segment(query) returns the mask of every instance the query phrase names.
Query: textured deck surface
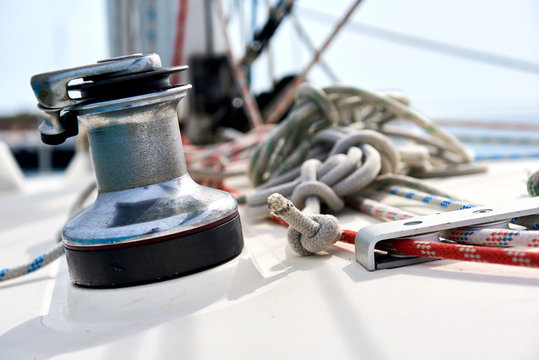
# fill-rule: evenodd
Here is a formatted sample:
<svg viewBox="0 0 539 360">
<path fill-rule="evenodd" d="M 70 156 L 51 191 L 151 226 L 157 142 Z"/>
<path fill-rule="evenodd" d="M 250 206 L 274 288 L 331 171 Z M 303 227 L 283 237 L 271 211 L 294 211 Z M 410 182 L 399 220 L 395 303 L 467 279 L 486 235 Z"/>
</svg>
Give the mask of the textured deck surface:
<svg viewBox="0 0 539 360">
<path fill-rule="evenodd" d="M 32 358 L 91 359 L 203 358 L 270 359 L 283 358 L 335 359 L 436 358 L 538 359 L 539 355 L 537 336 L 539 326 L 539 269 L 531 269 L 451 261 L 437 261 L 394 269 L 369 272 L 356 263 L 352 245 L 334 245 L 326 253 L 310 257 L 299 257 L 288 248 L 285 239 L 286 229 L 269 222 L 252 223 L 244 216 L 243 222 L 246 248 L 238 258 L 214 269 L 177 279 L 143 286 L 112 290 L 91 290 L 75 287 L 70 284 L 64 257 L 43 269 L 19 279 L 0 284 L 0 359 Z M 10 267 L 40 254 L 54 243 L 54 238 L 66 219 L 68 210 L 81 188 L 77 186 L 63 187 L 60 178 L 33 180 L 24 193 L 5 193 L 0 196 L 0 267 Z M 529 172 L 539 169 L 539 161 L 491 163 L 489 173 L 431 181 L 446 190 L 476 203 L 498 203 L 526 196 L 525 182 Z M 337 215 L 346 228 L 355 229 L 377 221 L 349 210 Z M 390 197 L 382 201 L 416 212 L 428 213 L 433 211 L 407 199 Z"/>
</svg>

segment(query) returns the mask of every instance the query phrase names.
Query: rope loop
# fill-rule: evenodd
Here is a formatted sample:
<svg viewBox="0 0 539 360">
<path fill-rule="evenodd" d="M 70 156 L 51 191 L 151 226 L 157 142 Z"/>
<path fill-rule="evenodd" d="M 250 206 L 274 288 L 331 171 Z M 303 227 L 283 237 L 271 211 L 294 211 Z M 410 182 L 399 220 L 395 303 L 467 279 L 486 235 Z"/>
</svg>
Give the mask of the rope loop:
<svg viewBox="0 0 539 360">
<path fill-rule="evenodd" d="M 393 173 L 397 172 L 400 160 L 400 155 L 395 146 L 387 136 L 372 130 L 362 130 L 358 131 L 355 131 L 341 137 L 334 145 L 329 155 L 331 155 L 345 151 L 351 147 L 366 144 L 373 146 L 380 154 L 382 158 L 382 174 Z"/>
<path fill-rule="evenodd" d="M 300 105 L 306 102 L 311 102 L 318 107 L 321 113 L 327 120 L 330 124 L 337 124 L 340 122 L 339 118 L 339 114 L 336 107 L 330 100 L 326 93 L 321 89 L 314 86 L 306 82 L 305 82 L 300 85 L 296 91 L 295 96 L 298 103 Z"/>
<path fill-rule="evenodd" d="M 332 188 L 322 182 L 314 180 L 301 182 L 295 189 L 292 195 L 291 200 L 297 207 L 301 208 L 305 207 L 305 200 L 309 197 L 314 196 L 327 205 L 332 212 L 339 212 L 344 206 L 344 202 L 335 192 Z"/>
<path fill-rule="evenodd" d="M 345 206 L 342 197 L 353 194 L 370 185 L 377 177 L 381 169 L 381 157 L 378 151 L 371 145 L 365 144 L 358 146 L 351 146 L 345 154 L 337 153 L 326 159 L 323 163 L 316 159 L 310 159 L 304 162 L 295 177 L 282 177 L 288 182 L 276 182 L 273 186 L 260 188 L 246 196 L 247 212 L 251 218 L 263 218 L 269 214 L 265 204 L 267 197 L 273 193 L 277 192 L 291 198 L 294 204 L 299 208 L 304 208 L 308 199 L 313 198 L 326 204 L 331 212 L 338 212 Z"/>
</svg>

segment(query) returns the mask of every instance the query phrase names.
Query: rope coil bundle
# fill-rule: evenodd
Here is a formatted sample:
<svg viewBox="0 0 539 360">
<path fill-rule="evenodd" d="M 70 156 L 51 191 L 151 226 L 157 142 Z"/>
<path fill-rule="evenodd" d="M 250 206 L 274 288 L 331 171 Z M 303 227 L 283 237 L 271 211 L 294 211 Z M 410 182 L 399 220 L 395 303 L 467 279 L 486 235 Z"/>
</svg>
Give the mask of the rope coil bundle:
<svg viewBox="0 0 539 360">
<path fill-rule="evenodd" d="M 266 201 L 271 214 L 282 218 L 289 224 L 288 241 L 294 251 L 302 255 L 312 255 L 339 240 L 351 242 L 349 231 L 343 230 L 334 216 L 320 214 L 321 201 L 334 213 L 344 208 L 344 202 L 383 220 L 392 220 L 412 217 L 415 215 L 357 196 L 366 187 L 373 186 L 393 194 L 450 210 L 466 209 L 476 205 L 458 199 L 419 180 L 398 173 L 414 173 L 414 168 L 440 175 L 440 164 L 452 165 L 467 164 L 471 157 L 458 141 L 430 122 L 407 108 L 405 102 L 356 89 L 340 87 L 329 88 L 323 91 L 306 84 L 297 92 L 297 102 L 288 116 L 255 151 L 250 162 L 249 175 L 253 183 L 260 186 L 253 193 L 246 196 L 247 214 L 254 217 L 267 217 Z M 539 239 L 535 231 L 498 229 L 457 229 L 442 233 L 444 238 L 461 243 L 495 246 L 539 246 Z M 406 119 L 422 127 L 429 136 L 408 133 L 384 125 L 393 119 Z M 413 140 L 416 147 L 397 148 L 387 135 Z M 515 223 L 531 228 L 538 227 L 538 216 L 515 219 Z M 360 95 L 376 102 L 362 103 Z M 527 188 L 534 190 L 533 175 Z M 443 248 L 450 256 L 454 249 Z M 342 98 L 341 94 L 354 95 Z M 387 248 L 397 251 L 395 246 Z M 528 261 L 519 265 L 530 265 Z M 304 211 L 296 209 L 294 204 Z"/>
<path fill-rule="evenodd" d="M 471 156 L 458 140 L 431 121 L 408 108 L 408 99 L 395 95 L 383 95 L 351 87 L 335 86 L 322 90 L 304 82 L 296 93 L 296 102 L 289 114 L 254 151 L 249 164 L 248 175 L 253 183 L 258 186 L 253 193 L 247 195 L 245 199 L 248 214 L 254 218 L 267 217 L 266 198 L 275 192 L 291 198 L 297 206 L 303 207 L 304 199 L 314 196 L 319 198 L 334 212 L 340 210 L 344 205 L 342 197 L 355 194 L 373 183 L 379 176 L 408 172 L 414 169 L 425 172 L 444 166 L 470 163 Z M 413 147 L 397 147 L 390 137 L 384 134 L 385 124 L 394 120 L 402 120 L 420 127 L 425 132 L 420 135 L 402 129 L 390 131 L 389 135 L 414 142 Z"/>
</svg>

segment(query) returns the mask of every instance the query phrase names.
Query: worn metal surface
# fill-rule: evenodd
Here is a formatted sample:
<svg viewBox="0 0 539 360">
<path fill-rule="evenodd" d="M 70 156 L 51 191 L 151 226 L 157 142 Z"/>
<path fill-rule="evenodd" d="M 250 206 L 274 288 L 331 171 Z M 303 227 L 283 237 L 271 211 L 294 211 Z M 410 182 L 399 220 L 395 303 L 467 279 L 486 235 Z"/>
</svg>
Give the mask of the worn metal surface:
<svg viewBox="0 0 539 360">
<path fill-rule="evenodd" d="M 110 101 L 99 104 L 92 104 L 91 109 L 94 113 L 78 116 L 82 123 L 87 127 L 92 156 L 95 168 L 99 191 L 116 191 L 159 183 L 183 176 L 187 173 L 176 112 L 177 101 L 185 96 L 185 91 L 191 86 L 185 86 L 168 91 L 137 97 L 140 99 L 121 104 L 117 101 Z M 91 111 L 87 107 L 81 111 Z M 160 95 L 166 95 L 164 101 Z M 153 105 L 148 97 L 153 99 Z"/>
<path fill-rule="evenodd" d="M 49 72 L 35 75 L 31 79 L 31 86 L 40 105 L 47 108 L 61 108 L 81 103 L 83 99 L 75 99 L 70 97 L 68 93 L 68 84 L 73 80 L 87 77 L 104 75 L 115 76 L 141 72 L 161 68 L 161 62 L 160 57 L 156 54 L 142 55 L 141 53 L 128 56 L 104 60 L 95 64 Z"/>
<path fill-rule="evenodd" d="M 63 233 L 64 245 L 69 246 L 84 247 L 88 248 L 114 244 L 122 244 L 179 233 L 207 226 L 235 213 L 237 209 L 236 200 L 229 194 L 222 191 L 201 186 L 197 184 L 186 174 L 178 178 L 161 183 L 121 191 L 109 192 L 100 192 L 94 204 L 66 224 Z"/>
</svg>

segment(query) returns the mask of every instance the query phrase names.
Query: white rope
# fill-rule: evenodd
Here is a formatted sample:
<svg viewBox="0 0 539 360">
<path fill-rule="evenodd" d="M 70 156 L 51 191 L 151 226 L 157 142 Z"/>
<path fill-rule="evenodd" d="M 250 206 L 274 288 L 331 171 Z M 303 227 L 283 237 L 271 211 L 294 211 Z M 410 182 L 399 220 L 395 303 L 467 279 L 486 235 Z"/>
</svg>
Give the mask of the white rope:
<svg viewBox="0 0 539 360">
<path fill-rule="evenodd" d="M 371 145 L 365 144 L 357 146 L 353 146 L 348 149 L 347 154 L 337 153 L 331 150 L 332 155 L 323 162 L 313 159 L 305 161 L 301 167 L 299 175 L 296 170 L 291 171 L 297 178 L 281 184 L 276 178 L 273 182 L 273 186 L 268 187 L 264 186 L 257 189 L 252 193 L 246 196 L 246 215 L 254 219 L 266 218 L 269 214 L 266 207 L 267 197 L 274 193 L 278 193 L 291 198 L 295 205 L 301 208 L 305 207 L 307 198 L 314 196 L 323 202 L 335 213 L 345 207 L 342 197 L 356 193 L 369 185 L 374 181 L 381 170 L 381 156 Z M 291 179 L 288 173 L 279 178 L 283 181 Z M 342 143 L 337 143 L 340 150 L 344 150 Z"/>
<path fill-rule="evenodd" d="M 0 270 L 0 282 L 16 278 L 35 271 L 49 264 L 64 254 L 64 249 L 61 234 L 57 236 L 59 241 L 43 254 L 26 263 L 10 268 L 4 268 Z M 96 188 L 96 183 L 93 182 L 82 191 L 73 204 L 69 212 L 69 218 L 71 218 L 78 214 L 84 209 L 84 205 L 86 201 Z"/>
<path fill-rule="evenodd" d="M 17 266 L 10 268 L 5 268 L 0 271 L 0 282 L 12 279 L 35 271 L 47 265 L 61 256 L 64 252 L 63 243 L 60 242 L 55 245 L 45 253 L 35 258 L 31 261 L 27 263 Z"/>
<path fill-rule="evenodd" d="M 290 225 L 287 238 L 292 249 L 301 255 L 310 255 L 324 250 L 330 245 L 334 243 L 340 238 L 342 231 L 342 227 L 336 218 L 331 215 L 306 215 L 301 212 L 288 200 L 279 194 L 273 194 L 267 199 L 268 207 L 273 214 L 280 217 Z"/>
</svg>

